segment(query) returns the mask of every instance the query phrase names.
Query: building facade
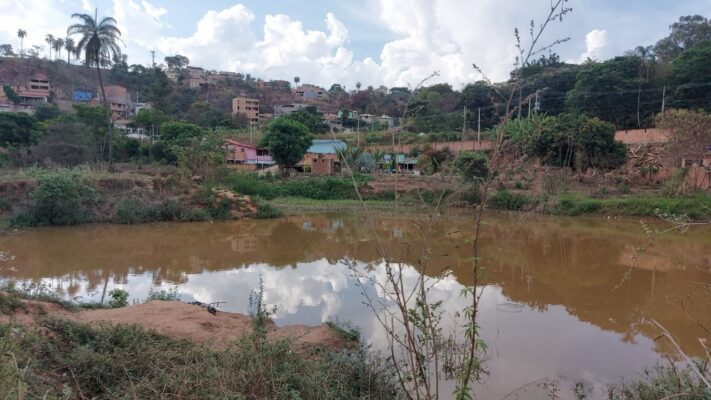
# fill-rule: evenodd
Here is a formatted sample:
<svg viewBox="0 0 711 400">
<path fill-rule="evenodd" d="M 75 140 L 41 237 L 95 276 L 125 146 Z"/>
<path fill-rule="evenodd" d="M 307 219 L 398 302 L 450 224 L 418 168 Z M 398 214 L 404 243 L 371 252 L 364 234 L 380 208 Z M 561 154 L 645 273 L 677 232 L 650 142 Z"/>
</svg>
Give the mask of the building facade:
<svg viewBox="0 0 711 400">
<path fill-rule="evenodd" d="M 240 115 L 244 115 L 250 125 L 255 125 L 259 124 L 259 100 L 251 98 L 243 97 L 235 97 L 232 102 L 232 116 Z"/>
</svg>

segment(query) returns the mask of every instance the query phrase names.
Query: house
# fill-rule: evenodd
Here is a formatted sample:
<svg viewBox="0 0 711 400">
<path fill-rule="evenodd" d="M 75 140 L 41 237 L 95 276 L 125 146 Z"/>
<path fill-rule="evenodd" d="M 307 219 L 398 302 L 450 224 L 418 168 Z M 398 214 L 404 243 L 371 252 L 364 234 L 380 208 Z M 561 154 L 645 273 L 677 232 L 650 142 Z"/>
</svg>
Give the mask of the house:
<svg viewBox="0 0 711 400">
<path fill-rule="evenodd" d="M 300 103 L 292 103 L 294 104 L 276 105 L 274 107 L 274 117 L 277 118 L 290 114 L 294 112 L 308 107 L 308 104 Z"/>
<path fill-rule="evenodd" d="M 325 89 L 321 88 L 317 86 L 308 84 L 305 84 L 300 86 L 295 89 L 295 94 L 301 97 L 306 100 L 314 100 L 319 99 L 327 95 Z"/>
<path fill-rule="evenodd" d="M 105 86 L 106 97 L 111 111 L 112 120 L 116 122 L 120 126 L 129 120 L 131 103 L 130 96 L 126 88 L 118 85 Z M 103 96 L 100 86 L 97 90 L 97 95 L 92 102 L 98 105 L 103 104 Z"/>
<path fill-rule="evenodd" d="M 259 122 L 259 100 L 251 98 L 243 97 L 235 97 L 232 102 L 232 116 L 240 115 L 244 115 L 250 125 L 257 125 Z"/>
<path fill-rule="evenodd" d="M 24 104 L 34 104 L 47 102 L 50 95 L 51 87 L 48 78 L 43 73 L 38 73 L 29 78 L 25 87 L 20 89 L 18 93 L 22 100 L 20 101 Z"/>
<path fill-rule="evenodd" d="M 363 122 L 367 124 L 372 124 L 374 123 L 376 119 L 374 115 L 370 114 L 360 114 L 359 117 L 359 119 Z"/>
<path fill-rule="evenodd" d="M 313 140 L 312 144 L 307 151 L 301 164 L 299 167 L 305 172 L 309 172 L 313 174 L 328 174 L 339 173 L 341 169 L 340 157 L 338 155 L 338 150 L 343 150 L 347 147 L 346 143 L 340 140 Z"/>
<path fill-rule="evenodd" d="M 228 166 L 243 170 L 255 170 L 265 168 L 274 165 L 274 161 L 266 148 L 261 147 L 231 139 L 225 139 L 224 144 L 227 151 L 225 160 Z"/>
<path fill-rule="evenodd" d="M 377 123 L 390 129 L 394 128 L 395 124 L 394 122 L 394 118 L 386 115 L 380 115 L 382 116 L 376 118 Z"/>
<path fill-rule="evenodd" d="M 397 154 L 394 164 L 393 162 L 393 158 L 391 154 L 385 154 L 379 163 L 378 168 L 385 170 L 392 170 L 393 164 L 397 167 L 395 172 L 401 172 L 408 171 L 413 173 L 417 173 L 418 169 L 417 168 L 418 160 L 414 157 L 408 157 L 404 154 Z"/>
<path fill-rule="evenodd" d="M 168 79 L 175 83 L 177 83 L 179 79 L 180 74 L 178 70 L 176 69 L 169 69 L 165 71 L 165 73 Z"/>
<path fill-rule="evenodd" d="M 193 67 L 189 66 L 186 67 L 187 73 L 188 86 L 191 88 L 199 88 L 208 84 L 206 79 L 207 75 L 204 69 L 199 67 Z"/>
</svg>

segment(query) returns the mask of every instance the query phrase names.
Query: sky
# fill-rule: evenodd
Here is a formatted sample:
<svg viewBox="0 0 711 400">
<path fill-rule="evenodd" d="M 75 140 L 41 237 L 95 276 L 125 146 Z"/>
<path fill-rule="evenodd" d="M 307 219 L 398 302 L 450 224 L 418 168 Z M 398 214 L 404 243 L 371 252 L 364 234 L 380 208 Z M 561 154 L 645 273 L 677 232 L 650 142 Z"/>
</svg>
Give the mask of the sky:
<svg viewBox="0 0 711 400">
<path fill-rule="evenodd" d="M 494 81 L 506 80 L 515 60 L 514 27 L 520 28 L 525 45 L 531 18 L 538 24 L 547 16 L 552 0 L 288 0 L 0 0 L 0 44 L 8 43 L 19 49 L 18 28 L 29 32 L 23 46 L 43 45 L 46 33 L 64 38 L 73 13 L 93 12 L 98 8 L 99 16 L 113 16 L 118 22 L 129 64 L 151 64 L 151 50 L 156 51 L 156 62 L 160 63 L 166 55 L 180 54 L 188 57 L 193 65 L 209 69 L 247 73 L 264 80 L 301 78 L 301 82 L 327 87 L 336 82 L 350 89 L 359 81 L 365 86 L 414 86 L 435 71 L 439 74 L 427 83 L 447 82 L 457 89 L 482 77 L 472 66 L 474 62 Z M 640 45 L 650 45 L 668 34 L 670 25 L 683 15 L 698 14 L 711 17 L 711 0 L 569 0 L 566 5 L 574 10 L 561 21 L 552 22 L 541 39 L 541 45 L 566 37 L 571 39 L 553 48 L 565 62 L 580 62 L 589 57 L 602 61 Z"/>
</svg>

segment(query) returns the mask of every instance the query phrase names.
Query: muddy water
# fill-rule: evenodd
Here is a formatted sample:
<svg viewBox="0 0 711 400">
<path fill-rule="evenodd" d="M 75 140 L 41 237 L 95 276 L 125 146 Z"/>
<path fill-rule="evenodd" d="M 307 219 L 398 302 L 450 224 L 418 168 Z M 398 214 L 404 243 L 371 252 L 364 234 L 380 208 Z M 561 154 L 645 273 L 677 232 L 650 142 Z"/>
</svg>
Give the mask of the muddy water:
<svg viewBox="0 0 711 400">
<path fill-rule="evenodd" d="M 487 218 L 483 236 L 484 262 L 487 270 L 480 322 L 489 349 L 486 366 L 490 374 L 478 390 L 481 398 L 500 398 L 521 385 L 546 377 L 558 381 L 563 394 L 570 394 L 571 383 L 583 379 L 599 398 L 603 396 L 607 385 L 632 376 L 674 354 L 648 320 L 653 318 L 668 328 L 690 355 L 702 355 L 697 338 L 710 336 L 701 326 L 711 327 L 711 229 L 695 229 L 685 233 L 668 233 L 650 242 L 639 222 L 596 219 L 578 219 L 495 215 Z M 294 323 L 317 324 L 330 319 L 349 321 L 361 328 L 363 339 L 377 347 L 385 342 L 373 314 L 363 305 L 360 290 L 344 259 L 375 280 L 383 280 L 384 270 L 369 223 L 364 217 L 312 216 L 263 221 L 122 226 L 108 225 L 35 229 L 0 237 L 0 277 L 47 285 L 64 297 L 98 300 L 114 287 L 126 288 L 134 299 L 144 299 L 152 288 L 177 288 L 182 300 L 224 301 L 224 311 L 247 312 L 249 293 L 263 277 L 266 302 L 277 306 L 276 323 L 283 325 Z M 460 294 L 463 285 L 471 284 L 468 220 L 461 218 L 450 218 L 438 226 L 431 241 L 431 260 L 426 270 L 432 277 L 451 272 L 432 288 L 432 298 L 442 300 L 446 311 L 453 312 L 465 306 Z M 405 276 L 413 280 L 424 246 L 421 229 L 425 221 L 411 218 L 377 218 L 375 225 L 386 254 L 403 267 Z M 521 398 L 543 397 L 541 388 L 521 393 Z M 365 288 L 375 299 L 380 293 L 371 285 Z"/>
</svg>

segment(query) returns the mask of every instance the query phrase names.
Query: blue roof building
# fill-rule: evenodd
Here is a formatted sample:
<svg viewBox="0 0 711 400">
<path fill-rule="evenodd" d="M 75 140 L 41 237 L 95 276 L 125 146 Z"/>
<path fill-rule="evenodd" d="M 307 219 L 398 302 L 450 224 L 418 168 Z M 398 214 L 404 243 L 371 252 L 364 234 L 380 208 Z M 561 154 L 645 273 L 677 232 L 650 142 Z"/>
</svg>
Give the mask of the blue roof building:
<svg viewBox="0 0 711 400">
<path fill-rule="evenodd" d="M 337 154 L 337 150 L 343 150 L 347 147 L 346 143 L 340 140 L 313 140 L 311 146 L 307 151 L 307 153 L 318 154 Z"/>
</svg>

